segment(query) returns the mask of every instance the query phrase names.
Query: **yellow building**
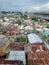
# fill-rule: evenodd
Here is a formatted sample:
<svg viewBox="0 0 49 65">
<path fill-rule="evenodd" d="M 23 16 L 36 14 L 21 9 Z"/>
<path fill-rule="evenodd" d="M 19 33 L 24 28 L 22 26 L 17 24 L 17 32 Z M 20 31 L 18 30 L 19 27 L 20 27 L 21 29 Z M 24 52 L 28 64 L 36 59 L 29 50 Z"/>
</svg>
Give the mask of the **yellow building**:
<svg viewBox="0 0 49 65">
<path fill-rule="evenodd" d="M 0 36 L 2 33 L 3 32 L 0 32 Z"/>
<path fill-rule="evenodd" d="M 0 54 L 6 53 L 5 52 L 9 44 L 9 41 L 7 37 L 4 37 L 4 35 L 0 35 Z"/>
</svg>

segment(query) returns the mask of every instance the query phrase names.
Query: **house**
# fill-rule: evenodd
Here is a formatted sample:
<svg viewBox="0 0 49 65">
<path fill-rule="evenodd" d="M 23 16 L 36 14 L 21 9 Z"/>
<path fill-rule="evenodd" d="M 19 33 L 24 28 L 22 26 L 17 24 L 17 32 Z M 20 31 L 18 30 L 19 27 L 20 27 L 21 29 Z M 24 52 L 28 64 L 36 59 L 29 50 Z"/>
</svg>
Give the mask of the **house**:
<svg viewBox="0 0 49 65">
<path fill-rule="evenodd" d="M 6 27 L 11 24 L 8 22 L 2 22 L 2 26 Z"/>
<path fill-rule="evenodd" d="M 24 45 L 24 49 L 26 53 L 27 52 L 31 51 L 36 52 L 47 51 L 48 49 L 45 45 L 44 43 L 36 43 L 32 44 L 28 43 L 29 44 Z"/>
<path fill-rule="evenodd" d="M 25 53 L 26 51 L 27 63 L 30 65 L 49 65 L 49 58 L 48 60 L 49 56 L 48 53 L 49 55 L 49 50 L 48 49 L 42 41 L 39 36 L 33 33 L 32 34 L 28 34 L 28 39 L 30 43 L 26 44 L 24 47 Z M 31 41 L 32 41 L 32 42 L 31 43 Z"/>
<path fill-rule="evenodd" d="M 4 20 L 8 22 L 9 21 L 8 17 L 4 17 Z"/>
<path fill-rule="evenodd" d="M 10 53 L 8 59 L 5 60 L 18 60 L 23 62 L 23 65 L 27 65 L 26 64 L 25 52 L 23 51 L 10 51 Z"/>
<path fill-rule="evenodd" d="M 27 53 L 27 61 L 29 65 L 49 65 L 49 52 L 47 51 L 34 53 L 34 52 L 31 51 Z"/>
<path fill-rule="evenodd" d="M 42 42 L 41 38 L 37 35 L 33 33 L 29 33 L 31 34 L 27 34 L 28 42 L 33 44 L 34 43 L 42 43 Z"/>
<path fill-rule="evenodd" d="M 47 28 L 43 28 L 43 34 L 47 36 L 49 36 L 49 29 Z"/>
<path fill-rule="evenodd" d="M 46 25 L 47 24 L 46 20 L 42 20 L 41 23 L 42 21 L 42 25 Z"/>
<path fill-rule="evenodd" d="M 18 60 L 14 61 L 16 60 L 0 60 L 0 65 L 22 65 L 22 62 Z"/>
<path fill-rule="evenodd" d="M 4 35 L 0 35 L 0 54 L 1 54 L 5 53 L 7 46 L 8 48 L 9 42 L 8 38 Z"/>
<path fill-rule="evenodd" d="M 38 29 L 42 28 L 42 25 L 41 25 L 37 23 L 35 23 L 35 28 L 40 28 Z"/>
<path fill-rule="evenodd" d="M 33 30 L 33 27 L 31 26 L 25 26 L 25 30 Z"/>
<path fill-rule="evenodd" d="M 26 51 L 27 62 L 29 65 L 49 65 L 49 51 L 45 45 L 45 44 L 39 44 L 39 43 L 36 43 L 36 44 L 28 44 L 28 45 L 26 45 L 25 50 L 28 47 L 28 49 L 30 48 L 31 49 Z M 29 47 L 28 46 L 29 46 Z"/>
<path fill-rule="evenodd" d="M 19 31 L 18 31 L 17 27 L 13 27 L 13 25 L 11 28 L 7 30 L 7 35 L 15 35 L 13 36 L 19 35 Z"/>
<path fill-rule="evenodd" d="M 24 34 L 25 30 L 23 25 L 19 26 L 18 25 L 18 29 L 20 34 Z"/>
<path fill-rule="evenodd" d="M 20 51 L 24 50 L 24 44 L 22 43 L 14 43 L 15 44 L 11 44 L 9 47 L 10 50 L 14 50 L 15 51 L 16 50 Z"/>
</svg>

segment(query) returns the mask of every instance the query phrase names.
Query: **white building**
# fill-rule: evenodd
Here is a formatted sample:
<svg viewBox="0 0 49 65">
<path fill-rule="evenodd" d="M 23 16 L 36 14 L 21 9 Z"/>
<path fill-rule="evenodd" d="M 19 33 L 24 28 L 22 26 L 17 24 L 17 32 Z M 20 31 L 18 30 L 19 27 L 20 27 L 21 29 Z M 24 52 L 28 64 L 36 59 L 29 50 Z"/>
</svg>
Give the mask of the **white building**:
<svg viewBox="0 0 49 65">
<path fill-rule="evenodd" d="M 11 24 L 8 22 L 3 22 L 2 25 L 6 27 Z"/>
</svg>

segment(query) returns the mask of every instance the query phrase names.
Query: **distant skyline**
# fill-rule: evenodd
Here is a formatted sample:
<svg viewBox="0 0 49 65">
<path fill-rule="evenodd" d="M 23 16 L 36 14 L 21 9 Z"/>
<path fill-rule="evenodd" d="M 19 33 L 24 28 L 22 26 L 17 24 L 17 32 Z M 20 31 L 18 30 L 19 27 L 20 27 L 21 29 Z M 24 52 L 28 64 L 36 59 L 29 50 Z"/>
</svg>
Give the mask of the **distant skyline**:
<svg viewBox="0 0 49 65">
<path fill-rule="evenodd" d="M 0 11 L 21 11 L 26 12 L 24 11 L 31 12 L 38 12 L 49 11 L 49 0 L 0 0 Z"/>
</svg>

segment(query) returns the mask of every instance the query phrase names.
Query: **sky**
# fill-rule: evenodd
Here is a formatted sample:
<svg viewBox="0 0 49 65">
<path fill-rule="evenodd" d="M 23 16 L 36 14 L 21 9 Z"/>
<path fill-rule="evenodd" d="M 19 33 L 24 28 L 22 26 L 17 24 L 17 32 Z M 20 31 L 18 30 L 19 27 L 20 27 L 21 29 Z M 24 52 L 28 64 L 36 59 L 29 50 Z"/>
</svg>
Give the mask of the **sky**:
<svg viewBox="0 0 49 65">
<path fill-rule="evenodd" d="M 24 11 L 31 12 L 38 12 L 49 11 L 49 0 L 0 0 L 0 11 L 21 11 L 26 12 Z"/>
</svg>

